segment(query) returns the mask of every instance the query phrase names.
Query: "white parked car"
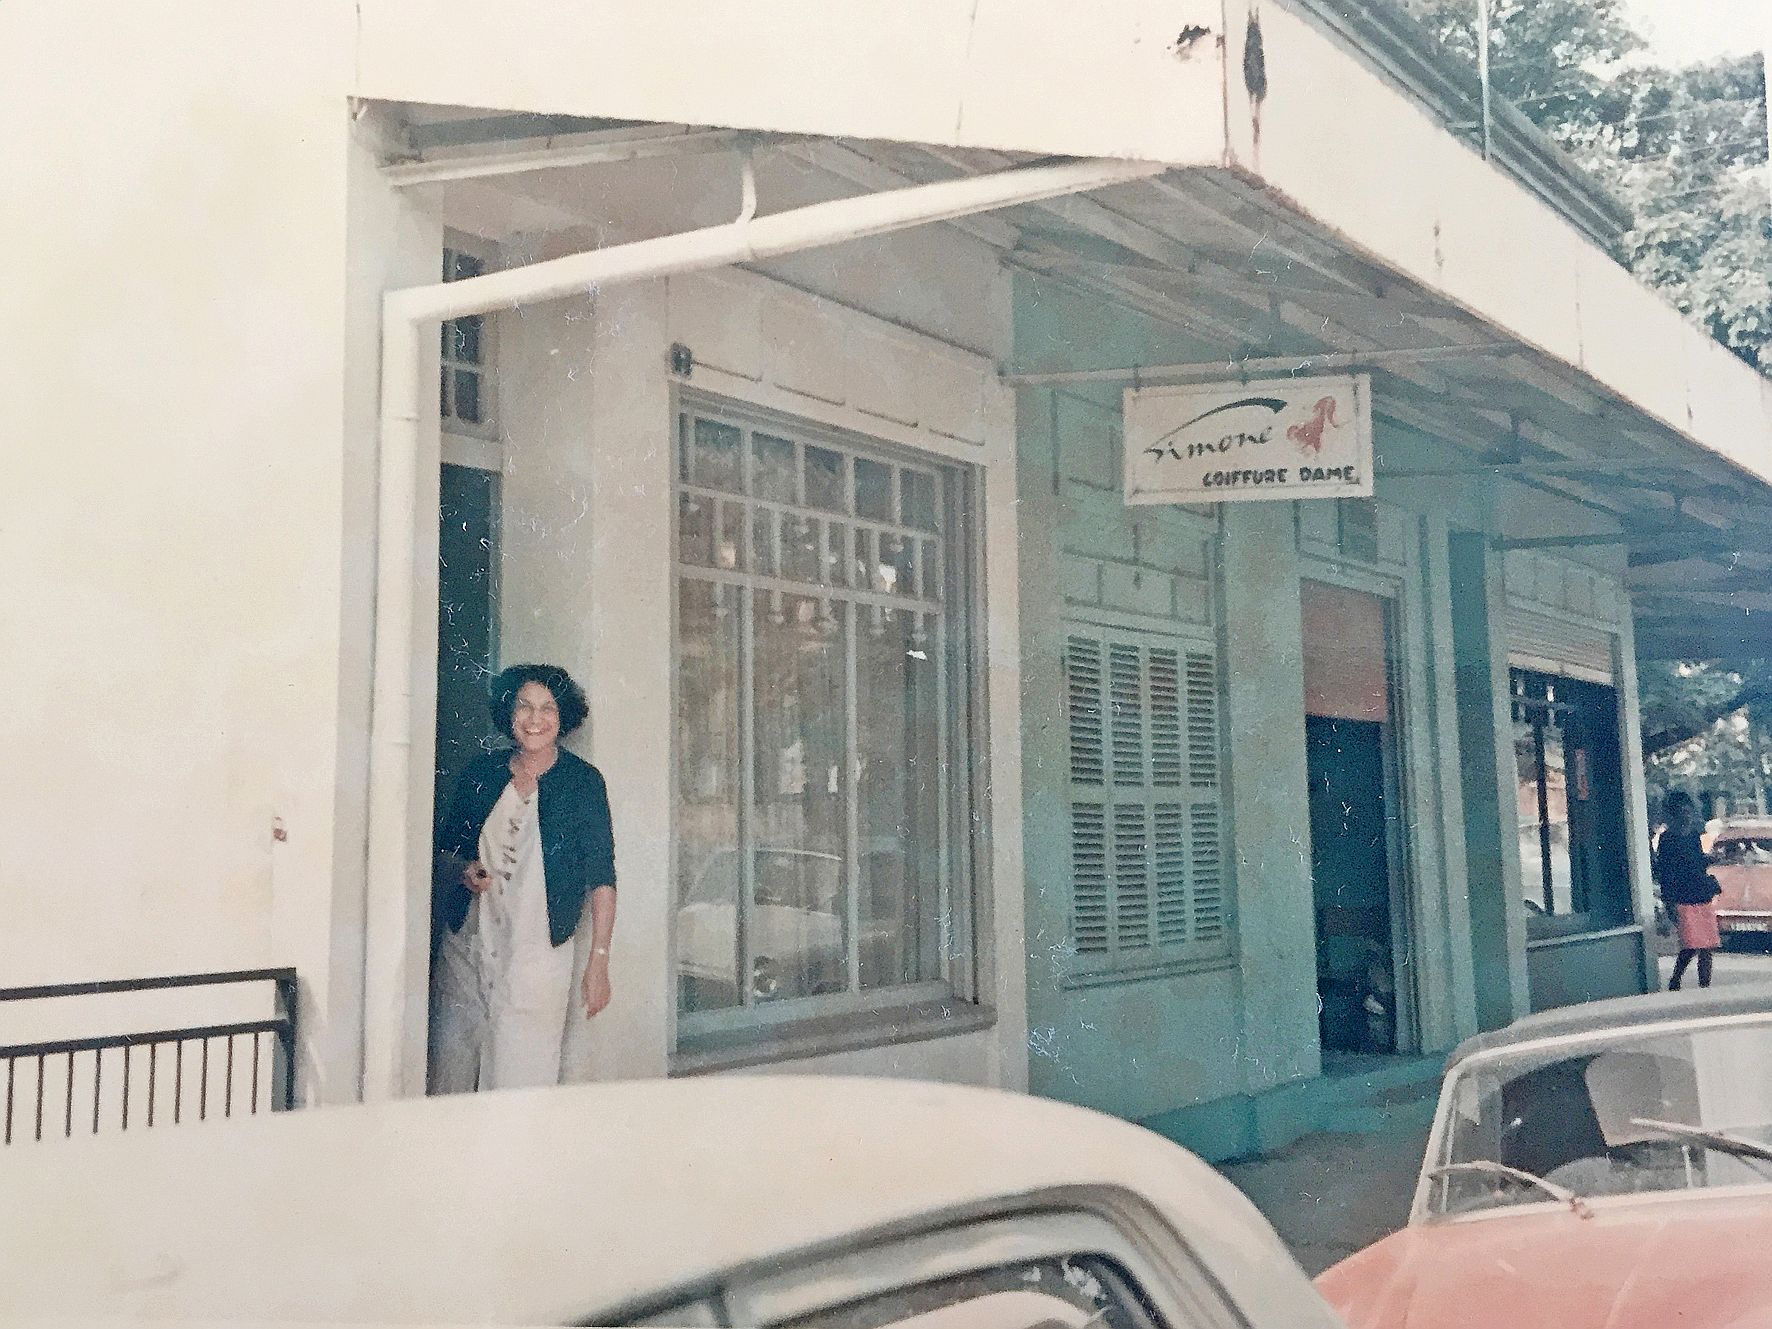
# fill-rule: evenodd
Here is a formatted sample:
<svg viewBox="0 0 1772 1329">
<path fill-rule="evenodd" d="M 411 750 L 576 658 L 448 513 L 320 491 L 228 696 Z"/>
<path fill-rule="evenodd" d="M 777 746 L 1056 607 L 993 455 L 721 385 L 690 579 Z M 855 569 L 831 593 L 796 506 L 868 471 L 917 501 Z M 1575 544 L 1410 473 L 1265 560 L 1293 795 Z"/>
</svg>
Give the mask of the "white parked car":
<svg viewBox="0 0 1772 1329">
<path fill-rule="evenodd" d="M 1015 1094 L 903 1081 L 776 1077 L 717 1077 L 475 1095 L 134 1132 L 55 1149 L 13 1147 L 0 1162 L 0 1321 L 123 1319 L 251 1321 L 830 1326 L 1090 1326 L 1101 1329 L 1339 1329 L 1339 1322 L 1254 1208 L 1207 1165 L 1148 1131 L 1092 1112 Z"/>
</svg>

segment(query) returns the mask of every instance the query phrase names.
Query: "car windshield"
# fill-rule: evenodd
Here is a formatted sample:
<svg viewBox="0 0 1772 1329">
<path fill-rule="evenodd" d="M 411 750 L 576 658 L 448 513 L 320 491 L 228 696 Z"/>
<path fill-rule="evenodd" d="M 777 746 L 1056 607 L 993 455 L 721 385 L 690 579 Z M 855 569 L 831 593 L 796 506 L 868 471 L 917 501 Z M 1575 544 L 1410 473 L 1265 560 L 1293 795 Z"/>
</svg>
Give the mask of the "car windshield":
<svg viewBox="0 0 1772 1329">
<path fill-rule="evenodd" d="M 1436 1156 L 1431 1162 L 1430 1209 L 1438 1214 L 1457 1214 L 1506 1206 L 1557 1203 L 1556 1189 L 1577 1197 L 1599 1197 L 1772 1183 L 1772 1020 L 1714 1023 L 1596 1041 L 1572 1039 L 1475 1059 L 1454 1072 L 1445 1089 L 1450 1111 Z"/>
</svg>

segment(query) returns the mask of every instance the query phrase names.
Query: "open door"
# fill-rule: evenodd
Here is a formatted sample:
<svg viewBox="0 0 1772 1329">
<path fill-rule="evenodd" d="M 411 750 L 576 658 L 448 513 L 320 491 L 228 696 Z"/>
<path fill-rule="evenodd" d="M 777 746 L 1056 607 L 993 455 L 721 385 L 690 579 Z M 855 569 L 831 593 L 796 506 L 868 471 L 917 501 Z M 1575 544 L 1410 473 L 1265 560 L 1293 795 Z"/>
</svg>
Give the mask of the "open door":
<svg viewBox="0 0 1772 1329">
<path fill-rule="evenodd" d="M 487 749 L 491 731 L 486 694 L 496 656 L 497 522 L 500 477 L 496 471 L 446 464 L 441 467 L 439 570 L 439 619 L 433 840 L 441 826 L 459 774 L 474 756 Z"/>
<path fill-rule="evenodd" d="M 1325 1054 L 1391 1054 L 1407 1048 L 1414 1036 L 1406 967 L 1410 947 L 1407 910 L 1401 886 L 1401 820 L 1399 815 L 1398 748 L 1393 718 L 1389 604 L 1382 597 L 1307 581 L 1302 588 L 1305 654 L 1307 766 L 1321 1045 Z"/>
</svg>

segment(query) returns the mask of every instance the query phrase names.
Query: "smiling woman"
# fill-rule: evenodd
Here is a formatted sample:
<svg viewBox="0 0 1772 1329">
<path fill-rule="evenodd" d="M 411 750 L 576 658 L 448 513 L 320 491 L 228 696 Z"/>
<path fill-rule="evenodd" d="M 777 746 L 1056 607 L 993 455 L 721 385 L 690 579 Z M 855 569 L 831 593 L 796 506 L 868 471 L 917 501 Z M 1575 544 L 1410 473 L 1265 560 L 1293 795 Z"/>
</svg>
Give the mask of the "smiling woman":
<svg viewBox="0 0 1772 1329">
<path fill-rule="evenodd" d="M 558 1083 L 563 1034 L 576 978 L 587 1017 L 595 1017 L 610 1001 L 608 957 L 615 912 L 613 841 L 605 784 L 598 770 L 558 745 L 588 714 L 584 693 L 565 670 L 552 665 L 518 665 L 499 674 L 489 691 L 493 721 L 515 746 L 478 757 L 463 773 L 438 842 L 435 913 L 441 926 L 433 973 L 430 1091 L 440 1093 Z M 581 959 L 574 939 L 584 936 L 583 916 L 590 916 L 590 953 Z"/>
</svg>

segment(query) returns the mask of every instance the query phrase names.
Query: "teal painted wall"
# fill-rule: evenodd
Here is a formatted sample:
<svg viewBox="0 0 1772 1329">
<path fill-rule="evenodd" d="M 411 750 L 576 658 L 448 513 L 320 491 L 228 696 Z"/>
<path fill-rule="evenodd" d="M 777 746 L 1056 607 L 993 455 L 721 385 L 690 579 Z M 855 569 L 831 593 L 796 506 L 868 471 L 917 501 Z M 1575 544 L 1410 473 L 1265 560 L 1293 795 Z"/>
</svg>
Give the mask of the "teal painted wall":
<svg viewBox="0 0 1772 1329">
<path fill-rule="evenodd" d="M 1316 576 L 1387 584 L 1402 617 L 1403 763 L 1400 815 L 1407 817 L 1409 917 L 1420 1050 L 1428 1056 L 1527 1009 L 1527 963 L 1512 814 L 1511 730 L 1508 721 L 1503 561 L 1487 544 L 1511 522 L 1578 530 L 1593 517 L 1561 499 L 1473 475 L 1378 482 L 1381 555 L 1363 564 L 1340 543 L 1336 504 L 1230 503 L 1219 509 L 1127 508 L 1121 497 L 1120 382 L 1073 388 L 1023 388 L 1018 395 L 1018 479 L 1030 1090 L 1134 1118 L 1217 1157 L 1272 1147 L 1320 1123 L 1336 1077 L 1321 1078 L 1304 744 L 1300 578 Z M 1079 980 L 1069 948 L 1071 906 L 1068 751 L 1061 658 L 1065 623 L 1073 619 L 1160 627 L 1217 646 L 1236 933 L 1231 955 L 1135 979 Z M 1025 370 L 1112 368 L 1210 359 L 1182 330 L 1047 279 L 1016 278 L 1014 364 Z M 1382 417 L 1375 426 L 1376 470 L 1433 467 L 1469 459 L 1423 432 Z M 1533 960 L 1533 980 L 1604 985 L 1637 981 L 1623 946 Z"/>
<path fill-rule="evenodd" d="M 1231 1102 L 1317 1072 L 1315 974 L 1305 815 L 1296 536 L 1290 505 L 1252 507 L 1230 517 L 1222 539 L 1215 511 L 1127 509 L 1121 498 L 1120 386 L 1084 390 L 1023 389 L 1019 409 L 1025 843 L 1029 956 L 1030 1089 L 1135 1119 L 1161 1118 L 1189 1105 Z M 1227 746 L 1238 943 L 1227 957 L 1128 981 L 1078 982 L 1068 954 L 1071 900 L 1067 757 L 1061 662 L 1064 623 L 1075 617 L 1115 625 L 1161 627 L 1222 650 L 1220 673 L 1234 680 L 1220 705 Z M 1180 333 L 1132 313 L 1028 278 L 1017 287 L 1016 360 L 1028 367 L 1106 367 L 1191 359 L 1200 354 Z M 1237 831 L 1244 820 L 1263 829 L 1253 839 Z M 1226 1106 L 1224 1120 L 1243 1123 L 1247 1114 Z M 1220 623 L 1223 604 L 1235 605 L 1234 619 Z"/>
</svg>

